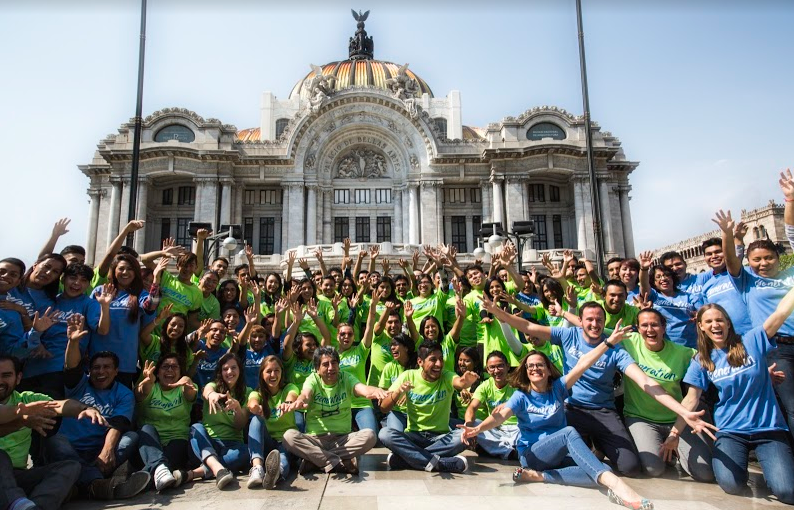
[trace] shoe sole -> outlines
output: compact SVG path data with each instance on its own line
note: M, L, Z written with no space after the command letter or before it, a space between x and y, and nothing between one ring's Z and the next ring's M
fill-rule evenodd
M228 473L228 474L216 480L216 485L218 489L222 489L226 486L233 481L234 477L231 473Z
M124 482L114 487L113 491L114 499L126 499L131 498L144 491L149 484L151 477L148 472L139 471L134 473Z
M264 488L268 490L274 489L277 483L280 469L280 453L276 450L272 450L268 455L265 461L265 476L263 482Z

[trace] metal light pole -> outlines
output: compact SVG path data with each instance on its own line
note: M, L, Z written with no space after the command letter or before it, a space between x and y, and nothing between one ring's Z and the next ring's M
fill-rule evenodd
M593 149L592 144L592 135L586 65L581 0L576 0L579 52L583 103L586 138L586 145L591 194L591 208L593 219L593 227L595 242L595 259L599 274L604 274L604 258L601 210L600 205L600 194L596 175Z
M137 213L138 175L140 151L140 142L142 126L142 101L144 77L144 65L146 30L146 12L147 0L141 0L141 21L139 51L137 94L136 108L134 120L134 130L131 175L129 208L128 213L128 221L135 220ZM126 244L129 248L133 246L133 235L132 233L127 236ZM138 235L144 235L144 230L140 230Z

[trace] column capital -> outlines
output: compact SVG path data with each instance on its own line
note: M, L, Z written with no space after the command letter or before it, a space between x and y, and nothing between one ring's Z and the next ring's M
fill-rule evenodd
M233 186L237 183L236 182L232 177L223 177L219 179L220 183L225 186Z
M317 192L319 188L319 187L317 183L310 183L305 185L306 189L313 192Z
M432 189L439 188L443 185L443 181L439 180L425 180L421 182L421 187L424 189Z
M192 181L198 185L204 185L213 184L218 182L218 179L213 177L194 177Z
M91 199L102 197L105 197L107 194L107 190L103 189L89 189L88 188L87 193Z
M505 179L505 176L492 172L489 178L489 182L492 184L498 184Z
M507 181L508 185L510 183L524 183L528 181L529 181L529 177L526 175L506 175L505 177Z

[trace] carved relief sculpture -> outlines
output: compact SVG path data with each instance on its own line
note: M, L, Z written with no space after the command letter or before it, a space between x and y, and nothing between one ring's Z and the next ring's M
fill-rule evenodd
M311 67L316 74L312 77L307 79L304 85L309 92L310 96L309 101L309 108L312 113L316 113L321 107L323 103L329 96L333 94L336 78L332 76L327 76L323 75L321 67L312 64Z
M349 178L356 179L383 178L387 176L386 160L384 156L370 149L354 149L342 156L337 164L334 176L341 179Z

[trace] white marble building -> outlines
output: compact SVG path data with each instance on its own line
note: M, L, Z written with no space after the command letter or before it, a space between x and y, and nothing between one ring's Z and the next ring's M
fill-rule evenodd
M349 47L350 59L318 66L299 80L286 99L280 100L271 92L262 93L259 127L241 129L181 108L164 108L144 118L138 184L138 218L146 220L146 228L135 238L135 248L142 252L156 249L165 236L189 245L187 226L190 221L242 225L244 238L252 245L263 269L278 266L286 250L321 245L331 254L338 253L338 242L348 236L356 243L388 242L391 251L403 253L413 244L455 243L461 253L470 254L478 245L478 232L482 222L501 222L508 230L515 220L535 220L535 235L524 251L525 263L539 260L539 251L571 248L593 254L594 245L583 119L556 107L536 107L481 128L463 125L461 93L453 90L445 97L436 97L429 86L410 69L372 58L372 42L360 23ZM100 142L91 163L78 167L89 178L90 214L87 248L89 261L94 261L126 222L129 203L133 126L130 120ZM627 160L618 138L594 125L593 139L607 256L635 254L629 200L629 176L639 163Z

